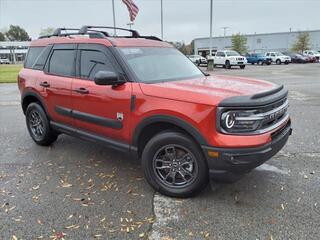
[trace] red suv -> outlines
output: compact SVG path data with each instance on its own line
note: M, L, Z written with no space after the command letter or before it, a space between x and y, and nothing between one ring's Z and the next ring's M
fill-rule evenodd
M147 180L153 188L165 195L180 197L193 196L207 185L209 177L219 180L234 181L272 157L283 147L292 131L288 111L287 90L283 87L269 82L238 77L210 76L204 73L180 52L169 44L155 37L141 36L134 30L122 29L130 32L129 36L111 37L105 30L111 27L85 26L71 33L64 33L64 29L57 29L54 34L32 41L25 64L18 77L22 108L26 118L27 127L32 139L38 144L44 146L52 144L62 132L66 134L101 143L107 146L125 151L141 159L144 173Z

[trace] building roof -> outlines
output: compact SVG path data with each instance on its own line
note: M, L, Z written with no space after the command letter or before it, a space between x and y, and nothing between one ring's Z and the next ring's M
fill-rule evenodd
M315 32L320 32L320 28L319 30L313 30L297 31L291 31L281 32L265 33L261 33L247 34L243 34L243 35L248 37L251 36L257 36L274 35L279 35L284 34L297 33L306 32L310 33ZM231 35L227 35L229 36L215 36L212 38L229 38L233 36ZM196 38L193 40L209 39L209 37L201 37L200 38Z

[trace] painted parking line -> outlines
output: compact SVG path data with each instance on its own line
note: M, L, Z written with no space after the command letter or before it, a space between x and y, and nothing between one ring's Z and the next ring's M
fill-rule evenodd
M267 164L263 164L259 166L256 169L256 170L261 171L265 171L272 172L280 174L287 175L289 174L289 172L278 168L272 165Z
M164 229L172 222L178 221L179 219L179 203L177 203L176 199L164 196L157 193L155 193L153 201L154 213L155 217L155 221L152 226L152 230L150 235L149 238L151 240L156 240L163 239L167 236L165 233Z

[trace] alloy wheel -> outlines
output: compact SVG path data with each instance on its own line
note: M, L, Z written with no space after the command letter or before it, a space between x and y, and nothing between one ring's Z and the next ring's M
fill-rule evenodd
M165 185L172 188L183 188L189 186L197 178L198 172L198 167L197 162L193 154L189 150L184 147L180 145L175 144L171 144L163 147L158 150L155 154L153 158L153 169L155 173L157 178Z

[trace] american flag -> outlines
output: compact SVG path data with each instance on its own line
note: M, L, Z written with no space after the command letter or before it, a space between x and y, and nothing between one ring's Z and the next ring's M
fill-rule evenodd
M139 11L139 9L132 0L122 0L125 5L127 6L130 16L130 20L133 21L134 21Z

